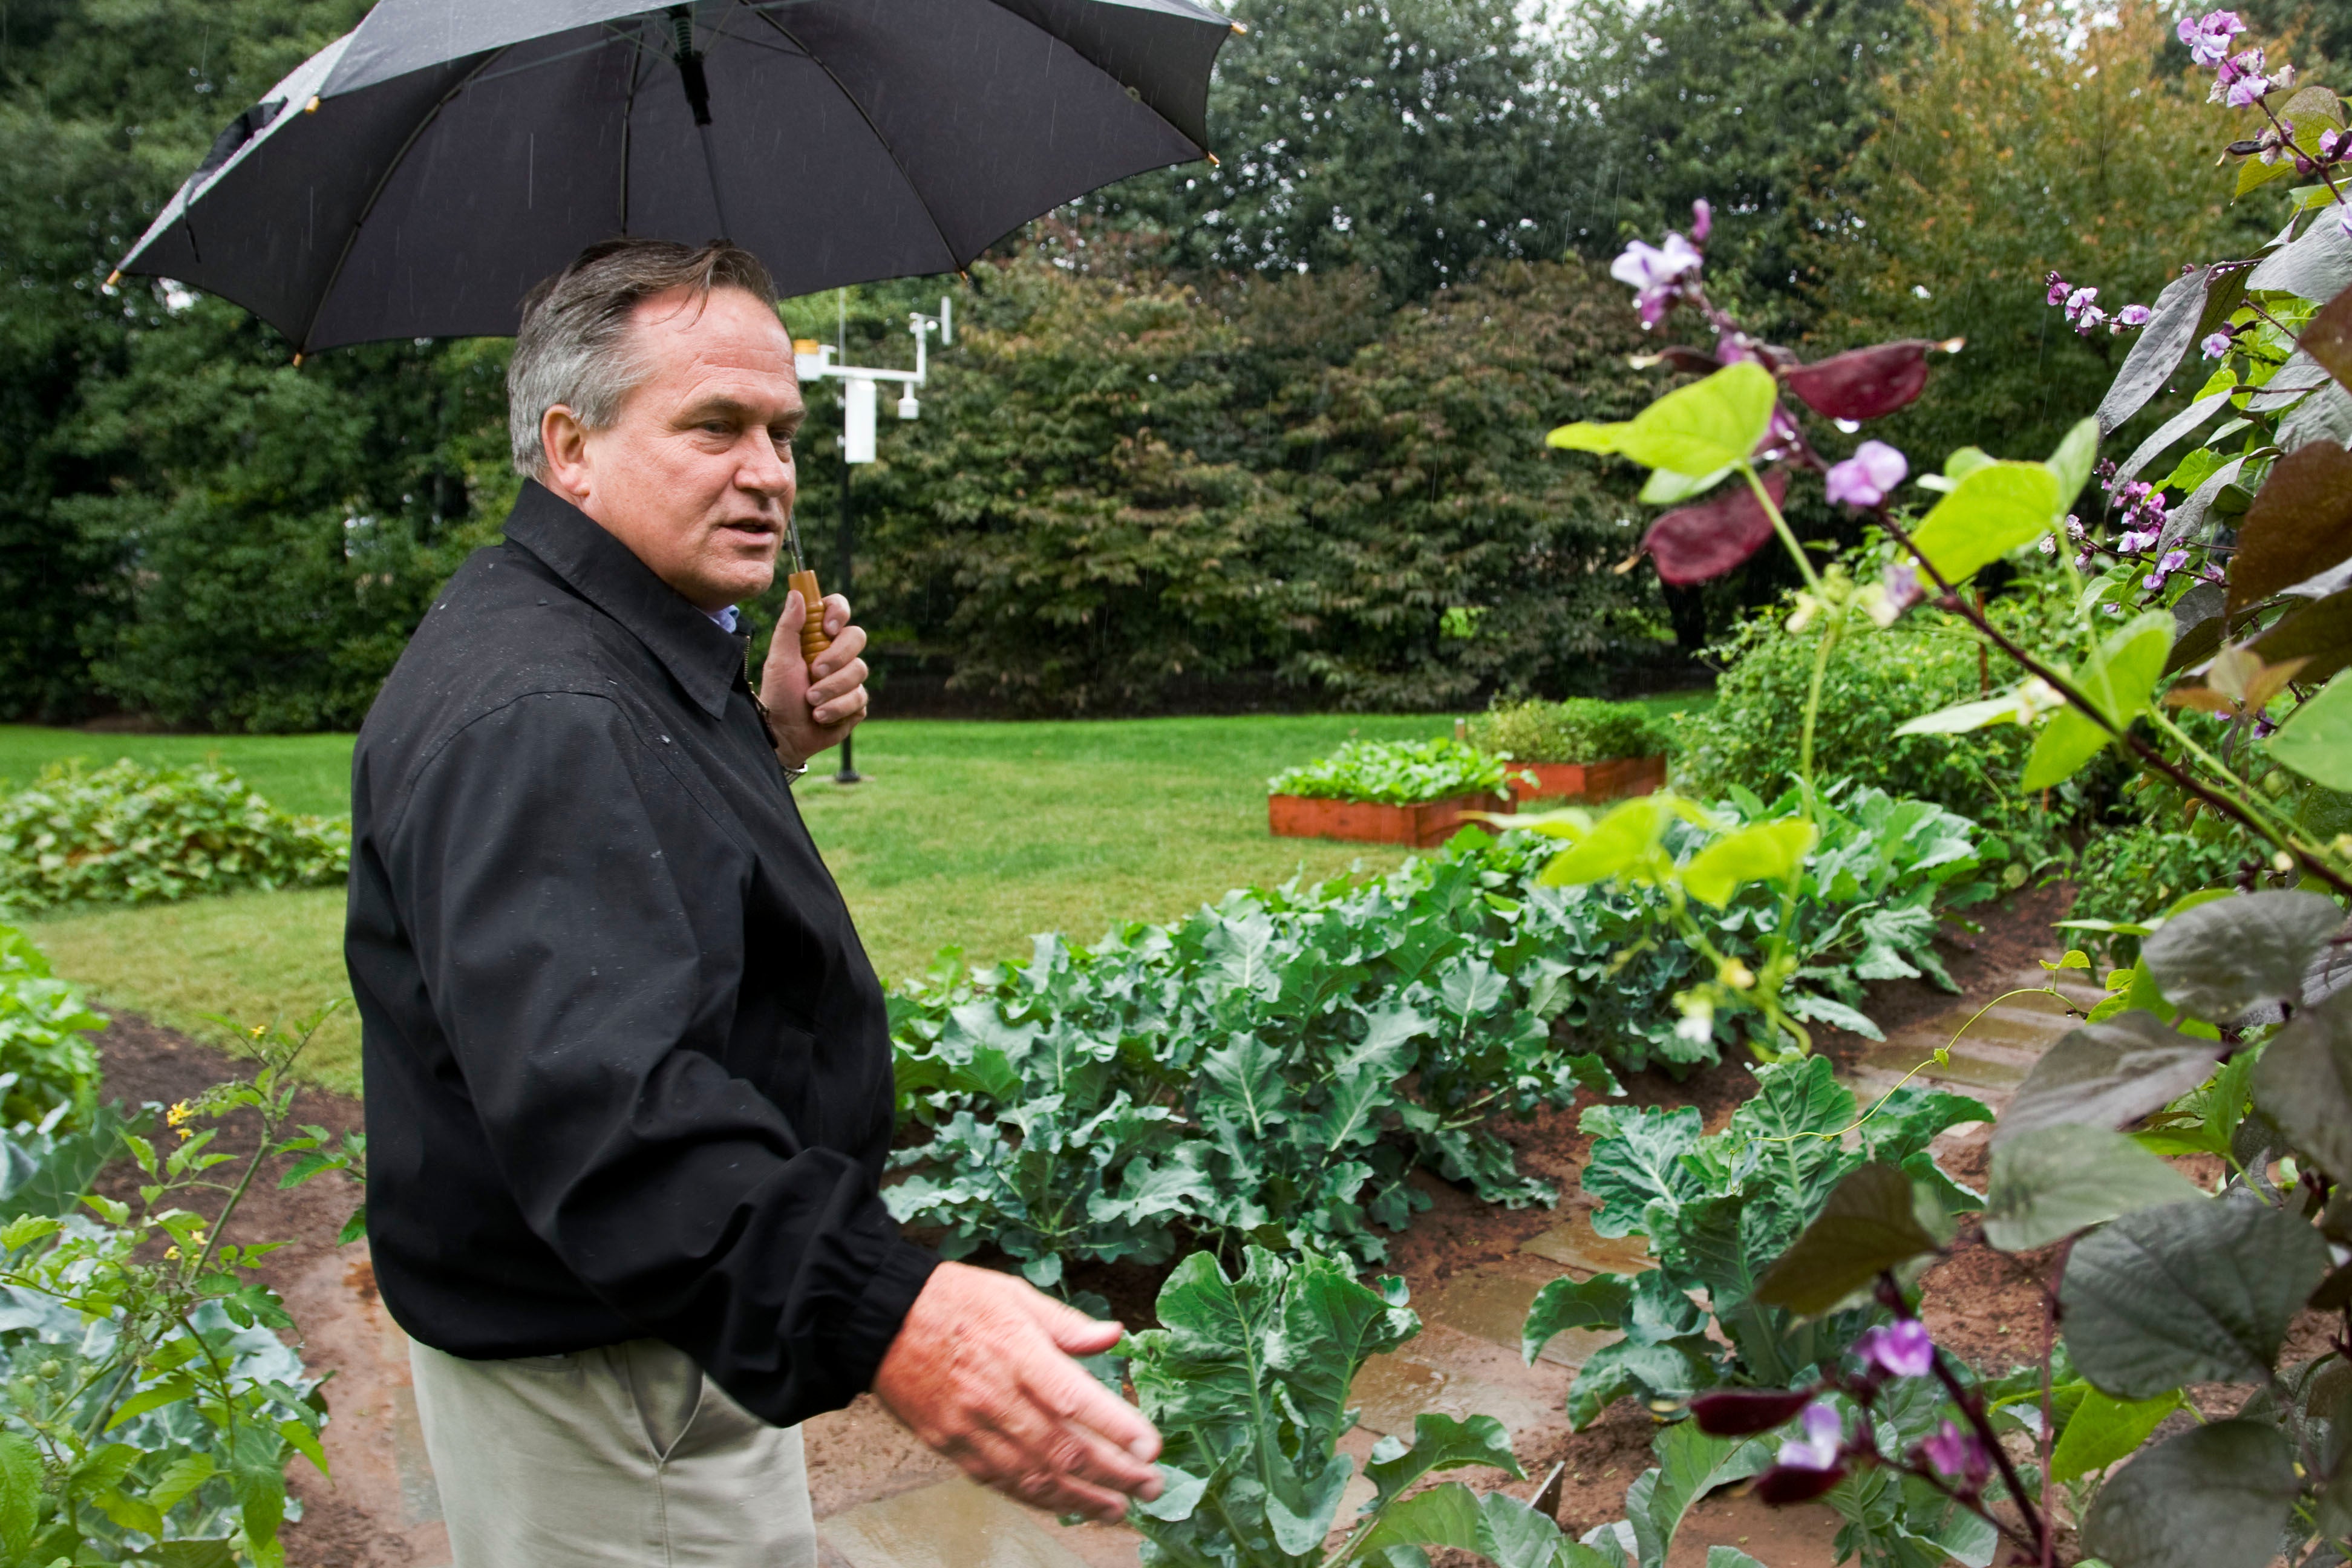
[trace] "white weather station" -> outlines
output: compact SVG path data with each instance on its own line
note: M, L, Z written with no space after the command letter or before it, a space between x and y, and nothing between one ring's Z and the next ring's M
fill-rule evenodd
M907 327L914 342L914 368L910 371L848 365L836 362L835 354L845 354L845 291L841 298L837 343L828 345L813 339L794 339L795 371L803 386L829 377L842 381L842 431L837 591L848 596L852 588L853 513L851 478L855 466L875 462L879 383L892 382L903 387L896 406L899 420L913 421L921 414L916 389L927 384L929 338L936 331L943 347L952 343L952 299L942 295L937 315L909 312ZM863 781L853 766L851 738L844 738L835 783L846 784Z

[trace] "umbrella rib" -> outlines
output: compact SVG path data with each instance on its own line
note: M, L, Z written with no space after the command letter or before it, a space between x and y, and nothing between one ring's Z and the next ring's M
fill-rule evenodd
M379 176L352 224L342 247L305 325L302 342L297 346L301 353L309 353L310 338L366 222L391 179L404 163L408 153L452 100L473 84L488 66L506 53L508 46L487 55L481 63L451 88L436 101L430 112L421 118Z
M753 14L798 48L828 79L864 121L892 163L938 237L949 259L950 268L961 268L961 260L906 165L865 107L822 58L793 33L761 7L751 7Z

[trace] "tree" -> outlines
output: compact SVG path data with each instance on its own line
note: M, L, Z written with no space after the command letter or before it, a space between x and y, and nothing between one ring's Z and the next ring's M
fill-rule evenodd
M1938 368L1926 397L1874 432L1911 452L1916 468L1939 467L1948 451L1998 431L2001 455L2041 456L2095 405L2133 340L2129 334L2078 337L2045 301L2047 272L2100 289L2103 307L2146 301L2189 260L2248 252L2269 234L2260 220L2230 205L2230 171L2212 169L2205 116L2182 110L2190 84L2166 63L2170 16L2145 0L2126 0L2113 21L2075 35L2071 13L2015 10L1997 0L1927 0L1927 45L1887 89L1904 112L1889 118L1854 160L1850 180L1864 194L1853 216L1823 230L1805 252L1816 339L1823 351L1895 337L1967 338L1967 350Z
M1203 272L1371 269L1391 300L1420 298L1486 258L1558 256L1570 243L1567 216L1577 157L1559 138L1562 98L1550 52L1524 35L1510 6L1489 0L1241 0L1233 13L1250 31L1225 45L1212 89L1209 114L1219 165L1188 165L1117 186L1096 198L1095 208L1118 226L1151 226L1168 236L1170 267Z

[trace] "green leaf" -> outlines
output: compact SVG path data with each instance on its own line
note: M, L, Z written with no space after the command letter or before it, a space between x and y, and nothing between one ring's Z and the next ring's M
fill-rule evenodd
M1266 1518L1277 1546L1285 1552L1301 1556L1313 1552L1328 1534L1354 1466L1351 1456L1337 1453L1329 1454L1320 1473L1303 1483L1301 1505L1294 1510L1277 1488L1265 1497Z
M2098 643L2085 668L2074 677L2074 685L2120 733L2146 710L2157 681L2161 678L2176 626L2169 613L2159 610L2141 615ZM2064 781L2114 738L2094 720L2072 706L2054 714L2037 740L2019 787L2028 794Z
M1751 881L1785 879L1801 866L1819 838L1819 831L1812 823L1795 817L1752 825L1726 835L1701 850L1683 869L1682 881L1690 896L1717 908L1724 907L1739 886Z
M1549 1341L1562 1331L1591 1328L1622 1329L1629 1314L1633 1294L1633 1282L1622 1275L1598 1274L1581 1281L1567 1276L1549 1281L1538 1291L1524 1324L1522 1348L1525 1358L1531 1365Z
M2278 1126L2296 1147L2338 1181L2352 1180L2342 1173L2352 1171L2352 994L2339 993L2319 1006L2299 1013L2267 1044L2252 1072L2251 1085L2254 1104Z
M1461 1482L1449 1482L1391 1505L1358 1544L1358 1560L1372 1559L1391 1547L1433 1545L1474 1552L1478 1549L1480 1508L1476 1494Z
M196 1452L183 1456L164 1468L148 1496L149 1502L160 1511L167 1513L217 1472L215 1463L210 1453Z
M2100 435L2099 422L2095 417L2084 419L2072 427L2045 464L2057 482L2057 507L2070 503L2089 482L2096 458Z
M2164 1418L2184 1403L2178 1389L2144 1400L2122 1401L2093 1389L2069 1416L2051 1458L2051 1479L2059 1485L2103 1469L2137 1451Z
M1556 428L1546 438L1555 447L1623 455L1649 468L1666 469L1680 475L1706 475L1747 459L1766 436L1778 389L1771 374L1752 362L1740 362L1659 398L1629 422L1602 425L1579 423Z
M1407 1448L1390 1436L1376 1445L1363 1473L1377 1487L1375 1506L1388 1502L1423 1477L1433 1471L1472 1466L1492 1467L1522 1479L1524 1475L1513 1452L1509 1432L1496 1417L1478 1414L1460 1422L1442 1414L1425 1412L1416 1415L1412 1444Z
M1759 1561L1736 1547L1722 1545L1711 1545L1708 1550L1706 1568L1767 1568Z
M2059 479L2049 466L2039 463L1992 461L1969 469L1913 531L1913 544L1946 580L1957 585L1987 564L2051 531L2068 495L2062 496Z
M2345 911L2331 900L2314 892L2263 891L2217 899L2176 914L2141 943L2142 959L2167 1000L2189 1016L2219 1024L2231 1022L2250 1008L2266 1003L2300 1000L2305 970L2345 922Z
M194 1396L195 1389L193 1381L185 1376L174 1376L166 1379L135 1394L117 1408L106 1423L105 1429L110 1431L150 1410Z
M2145 1011L2129 1011L2105 1021L2079 1027L2063 1037L2035 1063L1994 1128L1993 1142L1997 1146L2028 1131L2063 1123L2117 1130L2166 1107L2201 1084L2214 1073L2221 1043L2179 1034Z
M2019 697L2013 693L2006 696L1979 700L1958 704L1909 721L1898 726L1894 732L1897 736L1971 732L1990 723L2016 721L2021 708Z
M161 1542L143 1554L143 1560L157 1564L161 1568L239 1568L232 1538L209 1538L197 1540L178 1540Z
M15 1431L0 1432L0 1541L12 1554L26 1551L37 1525L42 1492L43 1468L38 1451L29 1437Z
M1687 1106L1666 1111L1603 1105L1587 1110L1580 1120L1580 1130L1594 1136L1580 1184L1598 1203L1590 1218L1596 1235L1618 1238L1641 1227L1645 1208L1654 1201L1664 1199L1672 1206L1700 1195L1701 1183L1680 1162L1697 1147L1704 1128L1700 1110Z
M1896 1166L1874 1163L1856 1168L1830 1194L1819 1215L1759 1282L1754 1300L1811 1317L1830 1310L1886 1270L1937 1249L1937 1242L1917 1219L1912 1180Z
M1281 1312L1266 1342L1266 1365L1284 1378L1292 1405L1309 1431L1327 1442L1335 1441L1347 1427L1344 1413L1356 1370L1373 1355L1392 1350L1419 1331L1419 1319L1359 1281L1348 1262L1313 1253L1298 1253L1292 1258Z
M1698 1500L1715 1489L1755 1476L1767 1467L1779 1440L1777 1436L1740 1439L1713 1437L1700 1431L1693 1422L1682 1422L1664 1428L1652 1445L1660 1465L1646 1471L1627 1489L1626 1511L1635 1534L1639 1568L1663 1568L1682 1519Z
M1727 468L1704 476L1689 476L1661 468L1653 470L1639 494L1639 500L1649 505L1673 506L1703 493L1720 482L1731 470Z
M2334 678L2317 696L2297 707L2279 731L2267 741L2267 751L2272 759L2313 781L2336 790L2352 792L2352 672Z
M2248 1420L2228 1420L2191 1428L2150 1449L2115 1475L2103 1488L2084 1521L2084 1548L2116 1568L2265 1568L2278 1550L2280 1535L2301 1489L2288 1441L2275 1427Z
M2060 1289L2066 1342L2078 1372L2097 1388L2121 1400L2148 1399L2189 1383L2267 1381L2288 1329L2328 1267L2327 1245L2307 1222L2243 1197L2225 1200L2200 1199L2136 1213L2075 1243Z
M1617 807L1594 825L1591 832L1552 858L1539 879L1549 886L1581 885L1649 868L1658 855L1658 846L1671 815L1664 803L1655 795L1633 797Z
M1209 1478L1192 1475L1172 1466L1163 1464L1157 1467L1162 1486L1160 1497L1150 1500L1136 1500L1129 1504L1131 1510L1155 1520L1169 1522L1181 1522L1189 1518L1201 1500L1209 1483Z
M2117 1131L2072 1123L2034 1128L2004 1141L1993 1149L1983 1231L1991 1246L2010 1253L2032 1250L2118 1216L2189 1199L2205 1201L2202 1191L2174 1168Z

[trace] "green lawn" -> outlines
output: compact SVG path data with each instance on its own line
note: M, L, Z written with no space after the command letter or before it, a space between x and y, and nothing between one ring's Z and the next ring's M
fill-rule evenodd
M1318 756L1349 737L1415 738L1451 732L1445 716L1318 715L1035 722L878 721L859 731L856 760L867 783L845 789L829 782L830 753L798 787L798 797L886 980L920 971L942 946L959 945L974 960L1026 955L1030 933L1052 930L1088 942L1122 919L1171 919L1239 885L1393 867L1404 852L1375 846L1275 839L1265 830L1264 780L1284 765ZM167 906L78 912L39 921L28 928L64 974L88 985L100 1000L203 1034L207 1013L248 1022L293 1017L347 993L340 954L342 890L336 889L215 898ZM184 761L215 753L287 806L316 811L340 808L351 737L98 737L16 727L0 730L0 776L26 776L57 756ZM321 1033L312 1070L334 1087L357 1087L357 1023L345 1013ZM1707 701L1699 695L1654 700L1660 711Z
M354 737L348 734L293 735L185 735L100 734L70 730L0 724L0 792L32 782L44 767L59 761L79 760L94 768L126 757L146 765L189 765L209 763L228 766L279 807L295 813L341 816L349 812L351 759Z

